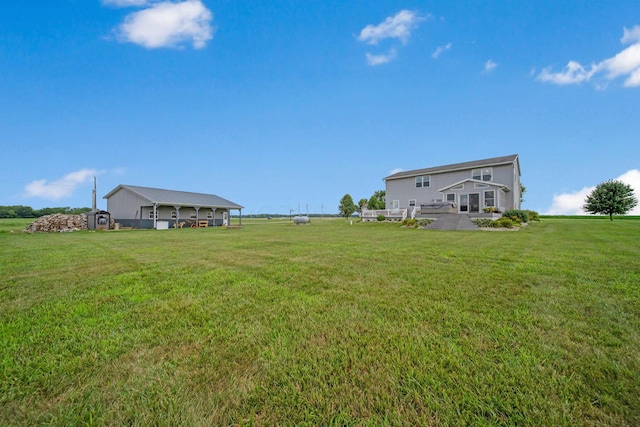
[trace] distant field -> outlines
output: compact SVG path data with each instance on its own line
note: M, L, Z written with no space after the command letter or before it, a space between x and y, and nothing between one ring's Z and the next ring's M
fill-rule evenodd
M40 234L15 233L32 221L0 220L0 425L531 425L567 426L584 425L640 426L640 220L544 219L517 232L443 232L407 229L391 223L352 224L342 219L312 219L312 224L297 226L282 220L243 220L243 229L218 228Z

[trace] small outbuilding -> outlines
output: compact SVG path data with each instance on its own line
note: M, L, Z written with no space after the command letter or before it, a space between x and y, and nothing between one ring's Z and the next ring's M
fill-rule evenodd
M170 228L217 226L231 226L231 211L238 211L239 225L242 221L242 206L215 195L128 185L121 184L103 197L107 202L107 209L114 221L124 227L145 228L158 228L159 220L164 225L167 221Z
M110 227L110 213L107 211L97 210L93 210L87 213L87 230L108 230Z

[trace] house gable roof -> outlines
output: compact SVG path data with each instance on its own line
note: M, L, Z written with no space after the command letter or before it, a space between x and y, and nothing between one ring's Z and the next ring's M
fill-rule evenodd
M107 199L117 192L123 190L131 192L153 204L175 206L209 207L214 208L243 209L242 206L215 195L209 194L179 191L127 185L120 184L102 198Z
M501 189L506 192L510 191L510 188L506 185L490 181L483 181L475 179L469 178L470 179L465 179L449 185L438 190L438 192L443 192L457 186L465 183L470 182L487 185L491 187L496 187Z
M410 177L424 175L449 172L454 171L484 167L495 166L516 163L518 172L520 173L518 154L492 158L467 162L453 164L427 168L406 171L395 173L383 179L386 180L390 180Z

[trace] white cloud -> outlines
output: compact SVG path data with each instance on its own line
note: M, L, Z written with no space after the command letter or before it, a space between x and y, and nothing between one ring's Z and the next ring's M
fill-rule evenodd
M381 40L389 38L399 38L404 45L406 43L412 30L416 28L420 22L427 18L418 16L415 12L407 10L402 10L392 17L387 17L383 22L377 25L368 25L362 29L359 36L359 40L372 45L376 45Z
M94 169L84 169L74 172L68 174L61 179L55 181L49 182L45 179L36 180L25 186L26 197L37 197L49 200L57 200L66 197L71 196L78 187L83 184L91 181L92 177L98 175L98 171Z
M180 47L185 43L191 42L195 49L200 49L206 46L207 42L212 39L214 30L211 24L213 17L211 11L204 6L200 0L188 0L175 3L168 1L164 1L157 3L151 3L148 8L127 15L123 23L115 30L118 40L138 44L147 48Z
M487 60L485 64L484 65L484 72L486 73L490 72L496 68L498 64L491 60Z
M450 42L446 44L447 45L437 47L437 49L431 54L432 58L437 59L438 59L441 54L446 51L452 48L452 43Z
M559 85L576 84L590 81L594 76L599 75L608 82L622 76L627 76L624 82L624 87L635 87L640 86L640 26L636 25L631 29L624 28L624 32L620 42L625 44L630 43L634 43L612 57L604 60L598 63L593 63L589 66L584 66L576 61L569 61L562 71L558 72L552 72L550 67L544 68L537 77L538 80Z
M593 186L584 188L572 193L565 193L553 196L552 206L543 214L548 215L581 215L585 214L583 207L586 197L596 188ZM632 169L615 179L633 187L636 198L640 198L640 170L636 169ZM640 215L640 206L637 206L627 214L634 215Z
M374 66L380 65L389 62L395 58L396 54L395 49L391 49L388 54L374 55L366 52L366 58L369 65Z
M590 71L586 69L579 63L575 61L569 61L569 62L562 72L552 73L549 68L543 69L537 78L540 81L553 83L559 85L582 83L584 81L588 81L594 73L593 66Z
M388 17L381 23L377 25L368 25L361 30L358 40L371 45L377 45L381 40L390 39L398 39L402 44L406 44L410 36L412 30L416 28L420 22L430 17L426 17L418 16L415 12L407 10L402 10L393 16ZM367 63L372 66L380 65L392 61L396 56L396 49L392 48L387 54L379 54L365 53Z
M102 0L102 4L106 6L123 7L134 7L145 6L149 4L149 0Z
M627 29L625 26L623 29L623 36L620 41L624 44L636 42L640 42L640 25L636 25L631 29Z

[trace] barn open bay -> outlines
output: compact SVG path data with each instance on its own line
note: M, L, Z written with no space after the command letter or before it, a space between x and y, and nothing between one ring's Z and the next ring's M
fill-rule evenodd
M243 220L243 229L215 228L49 234L0 233L0 358L2 362L0 424L285 424L361 424L636 425L640 420L638 404L640 336L640 260L640 224L637 220L545 219L512 233L438 232L402 228L396 223L351 224L340 219L313 219L311 224L298 226L283 220Z

